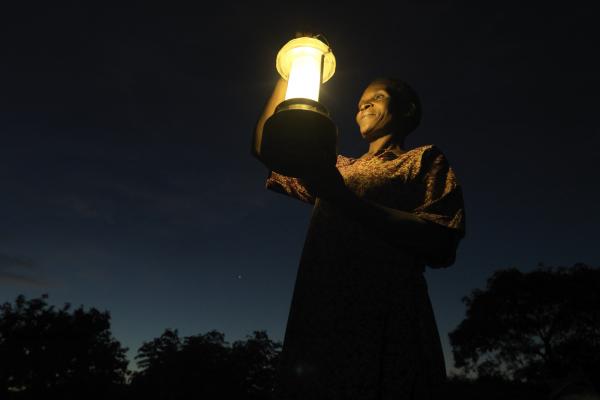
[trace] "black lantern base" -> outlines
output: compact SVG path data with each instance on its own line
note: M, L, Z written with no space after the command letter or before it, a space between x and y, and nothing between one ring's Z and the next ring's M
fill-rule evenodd
M301 178L308 177L320 168L329 165L335 166L337 155L337 127L330 118L327 109L318 102L308 99L295 98L287 100L279 104L274 113L265 123L263 131L259 157L268 168L283 175Z

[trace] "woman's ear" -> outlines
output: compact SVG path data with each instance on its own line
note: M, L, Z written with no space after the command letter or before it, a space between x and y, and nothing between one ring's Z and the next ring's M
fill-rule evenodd
M407 117L411 117L415 115L416 111L416 106L414 102L410 102L408 105L406 113L402 116Z

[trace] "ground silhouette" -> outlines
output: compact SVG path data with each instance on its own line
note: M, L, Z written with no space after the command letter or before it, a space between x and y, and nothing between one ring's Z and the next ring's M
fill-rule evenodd
M265 331L256 331L229 346L223 333L214 331L181 338L176 329L166 329L161 336L143 343L137 353L138 370L132 373L127 370L126 349L111 335L110 314L96 309L72 308L68 303L60 309L49 305L46 295L32 300L19 295L14 302L0 305L0 399L17 400L37 399L48 396L64 399L138 399L234 398L238 400L272 400L281 347L281 343L272 341ZM514 269L496 270L483 290L475 290L462 300L466 303L466 317L450 335L456 367L459 373L449 379L445 392L448 398L475 399L576 399L587 393L590 399L599 399L592 384L600 382L600 269L578 264L568 268L541 267L526 273Z
M131 390L136 396L157 399L186 399L192 396L196 398L223 398L257 400L270 398L273 388L275 369L281 345L269 339L265 331L256 331L244 341L235 341L231 347L224 339L224 334L214 330L204 334L180 338L176 330L167 329L160 337L145 343L141 346L136 357L141 371L134 374L131 384Z
M18 296L14 304L5 303L0 306L0 399L39 399L47 396L64 399L86 398L91 400L108 398L116 395L126 380L128 362L125 355L126 350L110 333L110 316L108 312L101 312L94 308L86 310L82 307L71 310L69 303L58 309L47 304L47 294L39 298L27 300L24 296Z
M531 272L524 273L514 268L496 271L488 281L485 290L475 290L463 300L467 308L466 317L454 331L449 334L456 366L466 374L515 382L547 385L555 393L569 385L578 389L591 391L591 382L600 382L600 270L580 263L568 268L556 268L540 266Z

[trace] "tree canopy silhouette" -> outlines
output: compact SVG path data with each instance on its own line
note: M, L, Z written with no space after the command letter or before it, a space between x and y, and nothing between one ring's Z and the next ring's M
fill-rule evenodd
M498 377L523 382L542 382L564 376L573 370L581 370L593 381L598 381L600 368L600 269L592 268L583 264L577 264L569 268L540 267L527 273L512 269L498 271L489 279L485 290L475 290L462 300L467 306L466 317L453 332L449 334L456 366L467 373L475 373L480 377Z
M269 399L273 388L275 368L281 345L270 340L264 331L256 331L244 341L237 341L230 347L224 339L224 334L214 330L204 334L180 338L177 330L166 329L161 336L143 344L140 348L136 357L140 371L136 372L132 380L132 391L138 396L150 396L157 399L186 399L190 397L205 398Z
M79 398L94 399L105 398L119 385L125 383L128 363L125 354L126 350L112 336L110 329L110 316L108 312L101 312L94 308L86 310L82 307L72 310L69 303L58 309L47 304L48 295L28 300L20 294L13 305L7 302L0 306L0 398L40 398L54 395L58 398Z

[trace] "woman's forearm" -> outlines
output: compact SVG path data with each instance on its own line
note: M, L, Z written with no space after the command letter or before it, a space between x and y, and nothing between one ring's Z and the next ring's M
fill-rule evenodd
M350 218L354 219L381 235L383 239L408 247L423 255L427 255L446 250L454 243L452 233L449 229L422 219L412 213L387 207L361 198L347 188L330 201Z
M287 81L281 78L279 78L271 95L267 102L261 115L258 120L254 131L252 149L253 155L258 156L259 154L261 144L264 125L267 119L274 114L277 105L284 101L285 95L287 88Z

